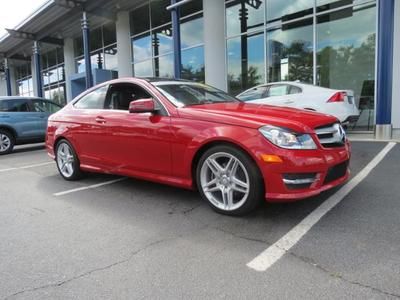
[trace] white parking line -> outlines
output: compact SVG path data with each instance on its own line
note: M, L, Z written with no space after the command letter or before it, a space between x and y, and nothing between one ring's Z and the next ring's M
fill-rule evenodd
M68 194L85 190L92 189L103 186L115 183L127 179L126 177L122 177L124 178L119 178L117 179L104 182L88 186L86 186L69 190L61 192L55 193L52 195L57 197L59 196L62 196Z
M0 173L5 172L12 171L16 170L25 169L33 168L47 165L51 164L55 164L54 163L53 161L49 162L35 164L24 166L19 167L15 167L4 169L0 169Z
M279 240L268 248L247 264L248 267L258 271L265 271L269 268L276 262L298 242L321 218L339 203L361 182L365 179L368 175L383 159L396 144L396 143L390 141L371 162L350 181L318 207Z

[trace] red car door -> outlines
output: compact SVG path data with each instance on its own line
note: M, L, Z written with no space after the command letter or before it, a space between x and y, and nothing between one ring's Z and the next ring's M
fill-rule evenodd
M158 114L146 113L129 113L129 104L131 101L151 97L149 93L140 86L129 83L120 83L111 86L107 94L106 109L103 115L97 117L103 117L105 127L103 138L103 144L101 148L103 152L104 162L108 165L112 166L112 171L116 172L120 171L153 173L160 175L170 175L171 171L171 145L172 135L170 123L170 118L165 110L160 110Z
M105 164L104 137L107 129L101 117L106 113L105 106L105 99L109 85L104 85L85 95L74 104L74 108L66 112L67 118L71 120L69 124L69 137L77 151L82 165L88 166L94 169L104 169L110 167Z

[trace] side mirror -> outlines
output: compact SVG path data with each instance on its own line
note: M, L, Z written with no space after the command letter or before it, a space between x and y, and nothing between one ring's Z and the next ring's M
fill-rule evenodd
M144 98L146 99L142 99L131 101L129 105L129 112L132 113L145 113L149 112L153 113L157 111L159 109L157 108L156 108L154 99L152 98Z

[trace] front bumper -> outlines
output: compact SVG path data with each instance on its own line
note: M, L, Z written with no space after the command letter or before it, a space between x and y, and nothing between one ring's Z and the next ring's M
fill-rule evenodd
M344 183L349 178L350 172L348 166L350 158L350 144L347 142L344 147L336 148L326 148L315 150L301 150L291 151L280 149L278 154L282 159L283 163L262 163L260 168L264 178L265 188L265 197L268 202L290 202L306 198L317 195L322 192Z

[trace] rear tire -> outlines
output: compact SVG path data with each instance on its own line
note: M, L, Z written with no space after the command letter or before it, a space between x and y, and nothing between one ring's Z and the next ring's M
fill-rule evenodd
M15 138L12 133L7 130L4 129L0 129L0 155L3 155L8 154L12 152L15 144Z
M66 180L70 181L74 181L79 179L82 177L82 173L80 169L80 163L77 155L71 143L64 139L58 142L56 146L56 161L57 167L61 176Z
M252 159L243 151L235 147L227 145L220 145L211 148L202 155L196 169L196 180L198 189L203 199L207 201L212 208L219 213L227 215L238 216L244 215L255 209L261 202L264 197L264 182L258 167Z

